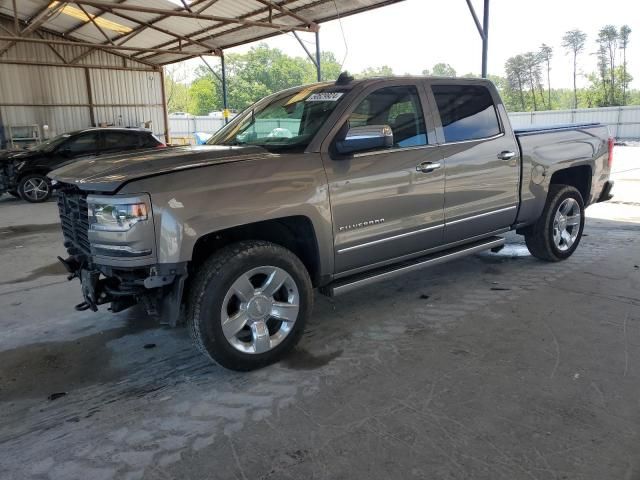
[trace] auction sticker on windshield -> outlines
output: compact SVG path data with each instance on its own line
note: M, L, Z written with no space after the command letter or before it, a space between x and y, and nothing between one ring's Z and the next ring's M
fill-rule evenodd
M305 101L308 102L335 102L343 96L343 92L322 92L318 93L315 93L309 96Z

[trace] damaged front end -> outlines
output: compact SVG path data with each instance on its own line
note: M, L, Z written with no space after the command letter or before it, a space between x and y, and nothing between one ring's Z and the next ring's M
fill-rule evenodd
M112 312L119 312L137 304L142 305L150 316L158 318L161 322L174 326L179 322L183 287L187 274L186 264L158 264L155 255L155 236L150 200L146 195L122 197L118 196L90 195L71 185L61 184L55 186L58 191L58 204L64 240L69 256L66 260L58 257L69 273L69 281L77 277L81 282L84 301L76 306L77 310L97 310L100 305L109 304Z
M15 162L9 159L4 160L0 158L0 195L11 191L16 189L16 167Z

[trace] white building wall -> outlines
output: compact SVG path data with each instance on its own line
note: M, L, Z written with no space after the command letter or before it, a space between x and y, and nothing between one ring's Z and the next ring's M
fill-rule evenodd
M515 112L508 114L514 128L539 125L549 125L569 123L582 123L599 122L607 125L612 135L618 139L631 139L636 140L640 139L640 106L627 106L623 107L610 107L586 109L541 111L533 112Z

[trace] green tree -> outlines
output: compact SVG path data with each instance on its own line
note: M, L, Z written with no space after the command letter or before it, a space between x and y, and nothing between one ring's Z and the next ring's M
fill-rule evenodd
M187 111L189 95L189 86L186 82L186 71L183 65L173 65L164 68L164 86L168 112Z
M547 97L548 95L547 104L548 108L552 109L551 91L550 72L551 68L550 64L553 56L553 48L548 45L543 43L540 48L540 53L539 53L541 61L545 64L546 68L547 78Z
M190 84L189 91L188 112L195 115L206 115L210 112L222 109L222 100L221 93L218 82L210 72L205 72L203 67L198 77Z
M616 90L615 86L616 76L616 57L618 46L618 41L619 37L617 28L612 25L605 25L599 32L597 41L600 47L599 52L601 56L604 51L608 64L608 73L609 77L608 82L608 100L610 105L616 105L616 99L615 94Z
M573 79L574 101L574 108L577 108L578 104L577 95L577 61L578 55L584 51L587 35L580 30L575 30L567 31L563 37L563 41L562 45L567 51L573 55Z
M433 66L432 72L431 70L431 75L435 76L444 77L456 77L456 70L447 63L438 63Z
M520 101L520 111L526 111L525 102L524 89L527 76L527 72L526 63L523 55L517 55L506 60L505 67L505 72L506 72L509 89L517 93Z
M392 76L393 72L392 68L386 65L378 67L368 67L359 73L355 74L355 78L368 78L375 77Z
M627 59L626 54L629 42L629 37L631 32L631 28L627 25L623 25L620 29L619 37L620 39L620 48L623 53L623 88L622 105L626 105L627 95L626 96L628 84L626 80L627 76Z

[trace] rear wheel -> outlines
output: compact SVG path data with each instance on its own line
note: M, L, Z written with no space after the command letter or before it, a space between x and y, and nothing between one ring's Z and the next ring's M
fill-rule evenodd
M305 323L311 312L313 298L311 281L304 265L291 251L279 246L265 241L243 241L223 248L207 260L196 275L192 287L187 321L194 344L208 357L226 368L243 371L256 369L278 361L297 344L303 332Z
M551 185L547 198L547 202L539 219L525 234L526 245L531 254L540 259L548 261L558 261L563 260L571 256L578 246L582 236L585 218L585 212L583 200L579 191L575 187L564 185Z
M29 174L21 179L18 186L18 192L21 198L26 201L32 203L40 203L49 199L51 195L51 187L47 178L41 174Z

